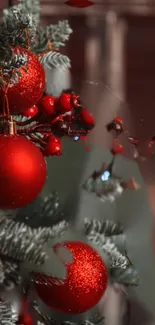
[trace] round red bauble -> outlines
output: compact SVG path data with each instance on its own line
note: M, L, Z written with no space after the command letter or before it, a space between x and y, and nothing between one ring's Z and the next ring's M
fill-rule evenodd
M38 109L36 105L33 105L33 106L29 108L25 111L24 110L23 116L28 117L33 117L38 113Z
M18 50L18 53L27 55L28 62L27 66L23 68L23 67L19 68L18 71L22 77L18 76L18 82L14 83L8 88L7 95L11 114L22 114L27 109L38 102L42 95L45 88L45 73L43 67L39 61L36 55L29 51L25 49L19 47L15 47L14 52L15 54ZM3 103L4 95L4 91L2 87L0 89L0 102ZM1 103L1 112L3 107Z
M0 153L1 151L0 160L0 209L12 209L19 208L26 205L35 199L38 195L42 189L46 179L46 166L44 158L39 148L30 141L24 137L19 135L0 135Z
M59 112L63 114L72 110L71 98L71 94L67 93L62 93L58 99L57 97L56 104L56 110Z
M58 284L51 283L50 286L39 284L35 284L36 290L41 300L49 307L59 312L66 313L76 314L83 313L90 309L97 304L103 295L106 289L108 280L107 271L106 267L102 259L98 253L92 247L85 243L81 242L68 242L63 243L63 247L67 248L71 252L72 256L72 260L70 264L65 263L67 270L67 277L63 284L56 285ZM58 246L54 248L57 253Z
M40 100L38 105L40 112L45 113L43 114L48 115L50 116L55 114L55 99L54 97L50 95L45 95L47 96L42 97L42 99Z

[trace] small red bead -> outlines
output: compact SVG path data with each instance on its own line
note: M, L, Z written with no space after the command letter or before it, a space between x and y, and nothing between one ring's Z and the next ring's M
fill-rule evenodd
M33 117L38 113L38 109L36 105L33 105L33 106L29 108L26 110L25 111L23 114L23 116L28 117Z
M40 111L46 115L49 115L50 116L55 114L55 98L53 96L47 95L43 97L42 98L39 103L38 106Z
M94 125L95 123L94 119L91 114L86 110L88 109L83 108L82 110L81 108L80 115L81 121L85 124L89 126Z
M119 123L122 125L123 125L123 121L120 117L116 117L115 119L114 117L114 122Z
M46 144L46 145L44 149L44 153L43 151L44 156L58 156L62 154L61 142L60 144L60 142L52 141L54 140L50 141Z
M68 112L72 110L71 98L71 94L66 93L62 93L58 99L56 101L56 110L61 113L63 114L64 113Z
M111 153L114 155L118 154L122 154L124 150L123 146L119 143L117 139L116 138L113 142L113 147L112 145Z
M53 135L49 135L47 140L48 142L52 142L59 143L59 145L61 141L60 138Z

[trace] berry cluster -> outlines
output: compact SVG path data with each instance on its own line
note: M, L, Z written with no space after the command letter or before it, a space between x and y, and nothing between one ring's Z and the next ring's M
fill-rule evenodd
M25 111L23 115L28 118L26 121L22 122L17 121L17 127L19 127L18 133L27 135L34 143L39 145L43 152L44 156L58 155L62 155L62 150L61 139L63 136L67 136L76 140L82 139L84 137L89 133L94 126L95 122L92 116L82 104L80 100L79 96L72 91L69 90L64 92L57 98L50 95L44 95L41 99L37 105L38 106L34 105Z

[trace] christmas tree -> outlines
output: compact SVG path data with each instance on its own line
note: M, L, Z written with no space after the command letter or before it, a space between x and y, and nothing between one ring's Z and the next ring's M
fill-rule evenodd
M37 1L23 1L18 5L5 10L3 20L0 26L0 54L1 76L0 96L1 100L0 140L2 149L0 163L0 172L3 176L0 182L0 208L4 210L0 223L0 324L12 325L49 324L58 323L69 324L106 323L104 316L100 314L98 306L99 301L106 292L108 282L121 284L126 287L139 285L139 276L124 250L120 251L116 244L116 238L121 235L124 239L124 232L121 224L106 220L100 221L85 219L82 230L78 230L70 221L66 206L61 207L57 193L50 193L48 197L36 199L44 184L46 176L46 167L44 161L44 157L61 155L61 137L67 136L74 140L87 135L94 126L94 119L84 107L78 95L72 90L65 89L59 90L56 83L49 88L45 83L45 73L48 78L49 68L65 69L70 67L70 59L59 52L61 46L64 46L72 31L67 21L62 21L55 25L50 25L45 28L39 27L40 5ZM98 178L104 182L109 180L112 176L111 165L93 176L84 186L85 189L105 198L111 198L111 184L114 194L119 193L118 188L125 189L129 184L124 184L117 178L111 179L110 190L105 186L100 194L97 187L92 186L90 191L88 185ZM66 241L64 236L70 229L73 233L72 238L68 235ZM83 316L83 313L91 310L90 315ZM132 189L137 188L132 180ZM106 179L105 170L109 173Z

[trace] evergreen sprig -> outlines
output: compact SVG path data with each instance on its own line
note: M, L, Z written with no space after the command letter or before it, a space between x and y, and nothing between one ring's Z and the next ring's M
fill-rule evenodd
M57 52L56 52L51 51L47 53L40 58L40 61L43 65L45 69L47 68L66 69L70 68L71 66L70 60L67 56Z
M2 301L0 301L0 324L3 325L15 325L18 319L18 314L14 309L12 305L6 302Z
M47 26L48 27L38 29L36 33L36 41L33 47L32 46L32 51L36 53L41 53L47 51L45 50L49 50L49 42L51 43L53 51L54 50L58 50L61 48L59 47L65 46L66 41L68 41L71 33L72 33L72 29L71 29L67 20L62 20L64 21L59 21L58 24L52 25L54 24Z

